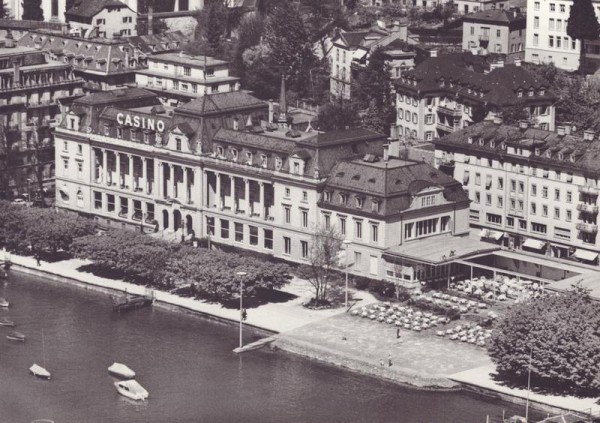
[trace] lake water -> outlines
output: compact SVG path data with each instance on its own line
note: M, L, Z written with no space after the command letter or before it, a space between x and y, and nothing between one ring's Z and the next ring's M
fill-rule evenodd
M236 326L192 315L153 308L120 315L112 313L110 298L103 294L13 272L2 293L11 303L10 310L0 310L0 317L9 317L17 323L16 329L27 335L25 344L9 342L4 336L10 329L0 327L0 423L30 422L34 418L49 418L57 423L74 422L125 422L154 423L219 422L324 422L484 423L487 415L497 418L505 409L508 416L524 410L520 407L465 393L441 393L413 390L310 361L284 353L264 350L238 356L231 352L238 342ZM124 363L137 372L137 379L150 393L149 401L136 403L118 395L106 368L115 361ZM37 380L27 372L33 362L42 364L42 329L45 336L46 367L54 375L51 381ZM257 334L248 329L245 342L251 341Z

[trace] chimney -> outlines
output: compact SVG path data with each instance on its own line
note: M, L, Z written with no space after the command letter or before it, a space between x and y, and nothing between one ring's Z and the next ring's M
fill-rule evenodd
M147 35L153 35L153 6L148 6L148 11L147 16L148 14L147 23Z
M385 144L383 147L383 161L387 162L389 159L389 149L390 145L389 143L390 139L388 139L388 144Z
M595 136L595 132L591 130L585 130L584 133L583 138L584 140L593 141Z
M288 113L287 102L286 92L285 79L285 75L282 74L281 85L280 97L279 108L279 114L277 124L282 128L287 128L288 126L287 117Z
M557 126L556 128L558 136L564 136L566 131L565 130L565 126Z
M433 58L438 57L438 53L437 49L433 49L431 50L430 51L430 57Z
M273 100L269 100L268 103L268 122L272 124L273 122L274 124L274 107Z
M519 58L515 58L514 61L514 65L518 67L521 67L522 63L522 60Z

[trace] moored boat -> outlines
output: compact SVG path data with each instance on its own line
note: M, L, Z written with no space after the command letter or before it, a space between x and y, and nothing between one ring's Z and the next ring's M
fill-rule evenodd
M48 419L38 419L31 421L31 423L56 423L52 420Z
M10 327L14 327L15 325L16 324L12 321L6 318L0 318L0 326Z
M114 383L117 390L120 394L128 398L135 400L143 400L147 399L149 395L148 391L141 386L137 381L133 380L128 380L124 381L119 381Z
M0 297L0 307L8 308L9 306L9 302L5 299L6 298Z
M7 335L6 336L7 339L19 342L24 342L26 337L25 336L24 334L16 331L12 332L11 332Z
M39 378L49 380L51 377L51 373L44 368L36 364L33 364L29 369L30 373L35 376Z
M124 364L115 362L108 368L108 372L112 375L119 378L124 379L131 379L135 378L135 372Z

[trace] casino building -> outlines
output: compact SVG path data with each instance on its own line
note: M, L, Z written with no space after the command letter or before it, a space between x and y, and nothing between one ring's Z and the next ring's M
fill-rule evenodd
M446 247L448 239L467 233L468 200L459 183L426 163L388 157L385 136L361 128L323 133L308 127L302 131L295 129L288 116L285 95L280 100L280 112L276 115L270 105L243 91L208 94L174 109L164 106L156 94L141 88L92 93L76 101L56 132L56 206L62 209L92 216L101 226L134 228L171 240L210 237L211 242L249 249L298 262L308 262L312 233L322 225L335 225L351 244L352 272L376 278L388 277L397 260L405 260L403 249L425 239ZM402 278L414 281L415 274L408 271Z

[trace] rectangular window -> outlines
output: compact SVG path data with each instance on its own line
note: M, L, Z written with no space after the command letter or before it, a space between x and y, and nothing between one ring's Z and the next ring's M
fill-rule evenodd
M308 211L303 209L301 209L302 227L307 228L308 226Z
M476 173L475 176L475 185L480 186L481 184L481 175L480 173Z
M65 158L63 158L63 176L68 176L69 163L69 159Z
M354 234L356 239L362 239L362 221L358 220L355 220L355 232Z
M535 215L537 211L536 203L531 203L530 208L530 213L533 215Z
M301 248L302 258L307 259L309 254L308 242L306 241L301 241Z
M566 220L567 222L571 222L572 220L572 214L571 210L566 210Z
M497 207L499 208L503 208L503 198L502 196L498 196L497 203Z
M291 222L291 208L288 206L284 206L284 221L286 224L290 224Z
M491 224L501 225L502 223L502 216L494 214L488 213L486 215L487 222Z
M524 192L524 182L520 181L519 180L518 186L518 190L519 194L523 194Z
M95 209L100 210L102 209L102 193L100 192L94 191L94 205Z
M503 177L498 177L497 182L498 187L497 185L497 187L499 190L503 190Z
M243 242L244 240L244 225L241 223L236 223L234 224L235 232L235 241L238 242Z
M542 215L543 217L547 217L548 215L548 207L547 205L543 205L542 208Z
M339 220L340 227L340 231L341 235L346 235L346 218L344 217L340 217Z
M514 180L510 180L510 191L514 193L515 191L516 193L516 181Z
M378 225L376 224L371 224L371 240L373 243L377 243L378 241Z
M554 208L554 219L560 219L560 208Z
M491 206L492 204L492 195L490 194L486 194L486 206Z
M560 189L555 189L555 201L560 201Z
M540 3L541 2L537 1L535 2L534 3L534 10L539 11L540 9Z
M554 30L555 28L555 19L551 18L549 20L549 30Z
M253 226L249 225L249 239L250 245L254 246L258 246L259 238L258 232L259 233L258 227Z
M469 213L469 219L473 221L479 221L480 212L477 210L473 210L471 209Z
M507 227L514 227L514 218L512 217L506 217L506 223Z
M550 11L553 12L556 10L555 3L551 3L549 4L550 8Z
M287 237L283 237L284 243L284 254L289 255L291 254L291 238Z
M533 37L533 46L538 46L539 44L539 36L538 34L534 34Z
M81 179L83 176L83 163L79 161L77 161L78 174L78 178Z
M570 240L571 238L571 230L567 229L556 227L555 226L554 231L554 237L556 238Z
M481 198L480 193L481 192L475 191L475 196L474 201L477 205L478 204L481 202Z
M114 212L115 210L115 196L112 194L107 194L107 211L110 212Z
M224 219L221 219L220 222L221 229L221 233L220 235L222 239L229 239L229 221Z
M433 219L428 219L416 222L416 233L417 237L424 236L436 233L438 233L438 225L439 221L438 217Z
M548 188L547 186L543 186L542 191L542 198L546 199L547 197L548 199Z
M531 194L534 198L537 194L537 185L533 184L532 183L531 190Z
M554 36L550 35L548 38L548 46L552 48L554 47Z
M534 29L538 29L539 27L539 17L534 17Z
M571 191L567 191L566 194L566 201L567 203L571 203L572 201L572 193Z
M362 254L359 252L355 252L354 255L354 270L357 272L361 272L362 268Z
M268 229L264 229L264 248L267 249L272 250L273 248L273 230Z
M370 256L369 266L369 270L370 274L375 275L379 274L378 273L378 260L376 256Z
M546 225L532 222L531 224L531 228L532 232L543 234L546 234L547 232L547 227Z
M191 67L183 67L184 76L191 76ZM208 71L207 69L207 73L208 75Z

